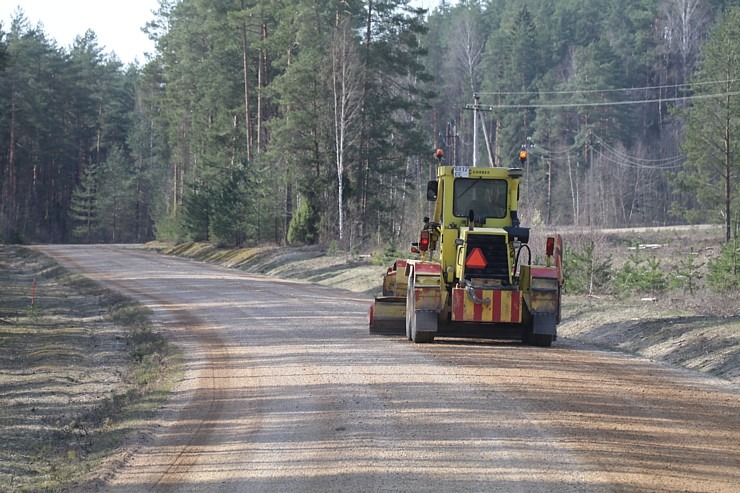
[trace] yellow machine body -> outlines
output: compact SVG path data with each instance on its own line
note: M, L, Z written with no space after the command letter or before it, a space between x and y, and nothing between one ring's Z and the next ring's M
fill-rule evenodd
M549 346L556 338L556 326L560 318L560 299L562 282L562 242L559 235L548 238L547 266L530 265L532 255L528 245L529 229L520 226L517 209L519 185L523 172L520 168L491 168L451 166L438 166L437 179L430 182L427 191L428 199L435 202L433 218L425 220L419 243L414 250L420 253L420 259L398 259L384 275L383 294L376 297L370 309L369 322L371 332L405 331L409 339L418 342L432 342L436 336L489 337L514 336L534 345ZM528 254L528 263L523 263L522 253Z

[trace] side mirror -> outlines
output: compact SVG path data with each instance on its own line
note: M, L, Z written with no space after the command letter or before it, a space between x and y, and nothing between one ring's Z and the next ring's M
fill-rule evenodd
M437 199L438 182L435 180L433 180L428 182L427 189L427 200L430 201L436 201Z

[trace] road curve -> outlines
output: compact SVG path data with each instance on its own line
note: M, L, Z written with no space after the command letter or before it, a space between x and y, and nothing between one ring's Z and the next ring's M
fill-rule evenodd
M149 439L98 487L105 492L313 491L318 492L372 491L437 492L494 491L675 492L740 492L740 393L734 385L631 357L587 347L567 340L556 342L552 348L533 348L510 342L442 340L432 345L412 345L401 338L368 335L366 324L367 299L347 292L260 277L133 249L98 246L37 246L70 268L134 297L151 308L171 340L183 349L187 372Z

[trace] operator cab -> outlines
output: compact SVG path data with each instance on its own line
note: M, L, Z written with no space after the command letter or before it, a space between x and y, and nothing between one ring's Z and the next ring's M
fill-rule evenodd
M484 218L491 218L502 219L506 217L507 211L508 184L506 180L495 179L490 181L478 178L457 178L454 182L453 215L457 217L469 217L471 210L476 220L484 222Z

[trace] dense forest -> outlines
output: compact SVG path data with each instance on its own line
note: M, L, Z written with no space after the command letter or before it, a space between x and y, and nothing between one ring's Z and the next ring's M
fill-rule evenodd
M141 242L153 239L213 241L221 245L314 244L364 251L407 242L415 235L429 207L421 192L435 169L434 150L442 147L447 164L518 167L517 153L524 145L529 151L521 193L523 223L555 229L559 226L608 227L712 222L725 224L726 238L737 233L740 199L740 1L734 0L501 0L445 2L430 12L413 7L409 0L162 0L145 29L157 48L144 64L126 66L99 45L95 32L82 33L71 47L61 47L19 10L9 26L0 26L0 242Z

